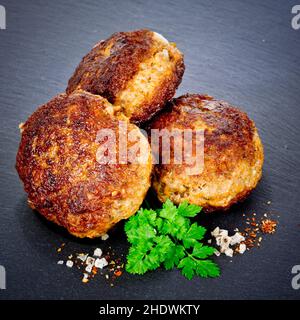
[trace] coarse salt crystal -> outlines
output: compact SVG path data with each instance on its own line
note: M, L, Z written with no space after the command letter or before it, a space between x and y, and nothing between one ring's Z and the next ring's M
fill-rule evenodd
M233 245L238 244L246 239L238 232L237 232L231 237L230 244L231 245Z
M85 254L81 253L77 255L77 258L83 262L87 259L88 255L89 254Z
M223 237L224 236L228 236L228 230L222 229L220 229L219 235Z
M67 267L72 268L74 263L73 262L72 260L67 260L66 265Z
M235 233L232 237L228 235L228 230L224 229L220 229L219 227L216 227L211 233L212 236L215 237L217 246L219 247L219 251L215 251L215 253L218 257L220 254L224 254L227 256L232 257L234 252L231 246L239 244L243 241L245 241L245 239L238 230L238 228L235 228ZM244 248L244 246L241 246L242 253L243 252L248 248Z
M211 233L212 236L216 238L218 235L219 235L220 231L219 227L216 227Z
M246 251L247 248L245 244L240 244L239 247L238 251L241 255L242 254Z
M107 234L105 234L101 236L101 239L104 241L108 239L109 237L109 235Z
M108 265L108 263L106 259L104 258L100 258L102 259L97 258L95 262L95 267L102 269L106 266Z
M88 256L86 260L86 264L91 266L92 268L94 266L95 260L93 257Z
M228 249L230 244L231 238L227 236L223 236L222 238L221 236L220 242L220 246L222 254L224 252L226 252L224 251Z
M87 265L85 269L86 272L90 273L92 271L93 265Z
M97 257L101 257L102 253L102 250L100 248L96 248L94 251L94 254L93 255Z
M61 265L65 262L63 260L59 260L58 262L57 260L57 264Z
M229 248L227 249L226 249L224 253L225 253L226 256L232 257L233 255L233 249Z

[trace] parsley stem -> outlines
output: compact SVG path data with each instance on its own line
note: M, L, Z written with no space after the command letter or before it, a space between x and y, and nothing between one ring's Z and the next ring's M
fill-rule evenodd
M191 254L184 248L184 252L186 253L188 257L192 258L193 260L198 262L198 259L196 258Z

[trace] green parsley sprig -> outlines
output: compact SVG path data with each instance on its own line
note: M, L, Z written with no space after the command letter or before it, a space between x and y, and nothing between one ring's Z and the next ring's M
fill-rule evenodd
M177 208L169 199L163 204L162 209L153 210L151 209L141 209L125 223L125 230L128 240L131 245L127 258L126 270L130 273L135 274L142 274L155 269L162 265L168 270L175 267L179 268L184 276L190 280L195 275L202 277L216 277L220 275L220 269L213 261L207 258L213 254L215 249L200 242L206 233L206 229L195 222L191 223L191 218L195 217L203 208L183 201Z

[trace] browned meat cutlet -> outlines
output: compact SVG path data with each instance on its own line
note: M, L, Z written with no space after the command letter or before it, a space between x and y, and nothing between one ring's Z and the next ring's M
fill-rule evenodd
M173 97L177 88L181 81L184 71L184 66L183 55L176 47L174 43L170 43L163 37L159 34L149 30L140 30L129 32L119 32L114 34L109 38L96 44L92 50L83 58L69 81L66 93L70 93L77 89L82 89L92 93L100 95L106 98L113 104L122 107L123 112L133 123L141 124L147 121L165 105L165 103Z
M27 192L29 205L38 211L46 218L64 227L72 234L79 237L96 237L102 235L120 220L128 218L138 210L150 185L150 178L152 167L151 153L147 140L135 125L128 123L128 131L136 130L142 142L148 151L145 163L107 164L98 163L96 156L99 144L96 138L99 130L104 128L112 130L118 136L118 119L113 115L114 109L108 101L102 97L83 92L75 92L71 95L61 94L56 97L33 113L22 127L22 137L17 156L16 168Z
M256 186L262 175L262 167L264 158L263 147L254 123L244 112L224 101L220 101L206 95L187 94L171 101L165 110L152 121L148 129L181 129L204 130L204 167L201 173L193 175L187 175L186 170L191 164L175 164L174 159L168 164L159 164L154 167L153 187L156 191L159 199L164 202L167 198L178 204L185 200L203 207L206 212L227 209L233 204L244 199ZM193 148L195 151L195 142L193 138ZM174 145L172 145L171 155L174 150ZM165 150L159 150L163 154Z

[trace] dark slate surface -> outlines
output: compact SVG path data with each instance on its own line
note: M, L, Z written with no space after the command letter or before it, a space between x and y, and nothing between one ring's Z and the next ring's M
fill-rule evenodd
M300 61L300 32L291 28L291 9L296 1L221 1L101 1L95 0L81 1L1 0L7 11L7 31L0 30L0 59L1 157L0 264L6 267L7 275L7 289L0 291L0 299L76 299L156 299L241 299L290 298L299 299L300 292L291 288L291 267L300 263L299 165ZM262 247L236 257L230 263L230 258L222 257L218 259L222 269L222 276L218 279L196 279L189 281L183 278L178 271L156 271L140 277L125 274L112 289L102 277L86 285L82 285L79 272L57 265L58 255L54 249L63 242L68 242L66 252L85 250L89 248L112 246L118 254L128 252L122 224L117 228L105 244L99 240L90 242L77 240L69 236L62 230L45 221L27 207L25 194L14 168L19 139L18 124L26 119L37 107L64 89L68 79L80 59L94 43L116 31L137 29L146 27L158 31L177 44L185 54L186 70L183 82L177 94L188 92L208 93L242 107L257 124L265 147L264 177L258 187L248 200L232 209L228 214L217 214L210 217L201 217L200 221L211 227L219 225L233 229L243 224L242 213L257 212L258 217L269 211L280 214L278 232L273 236L265 237ZM266 204L271 199L272 205Z

